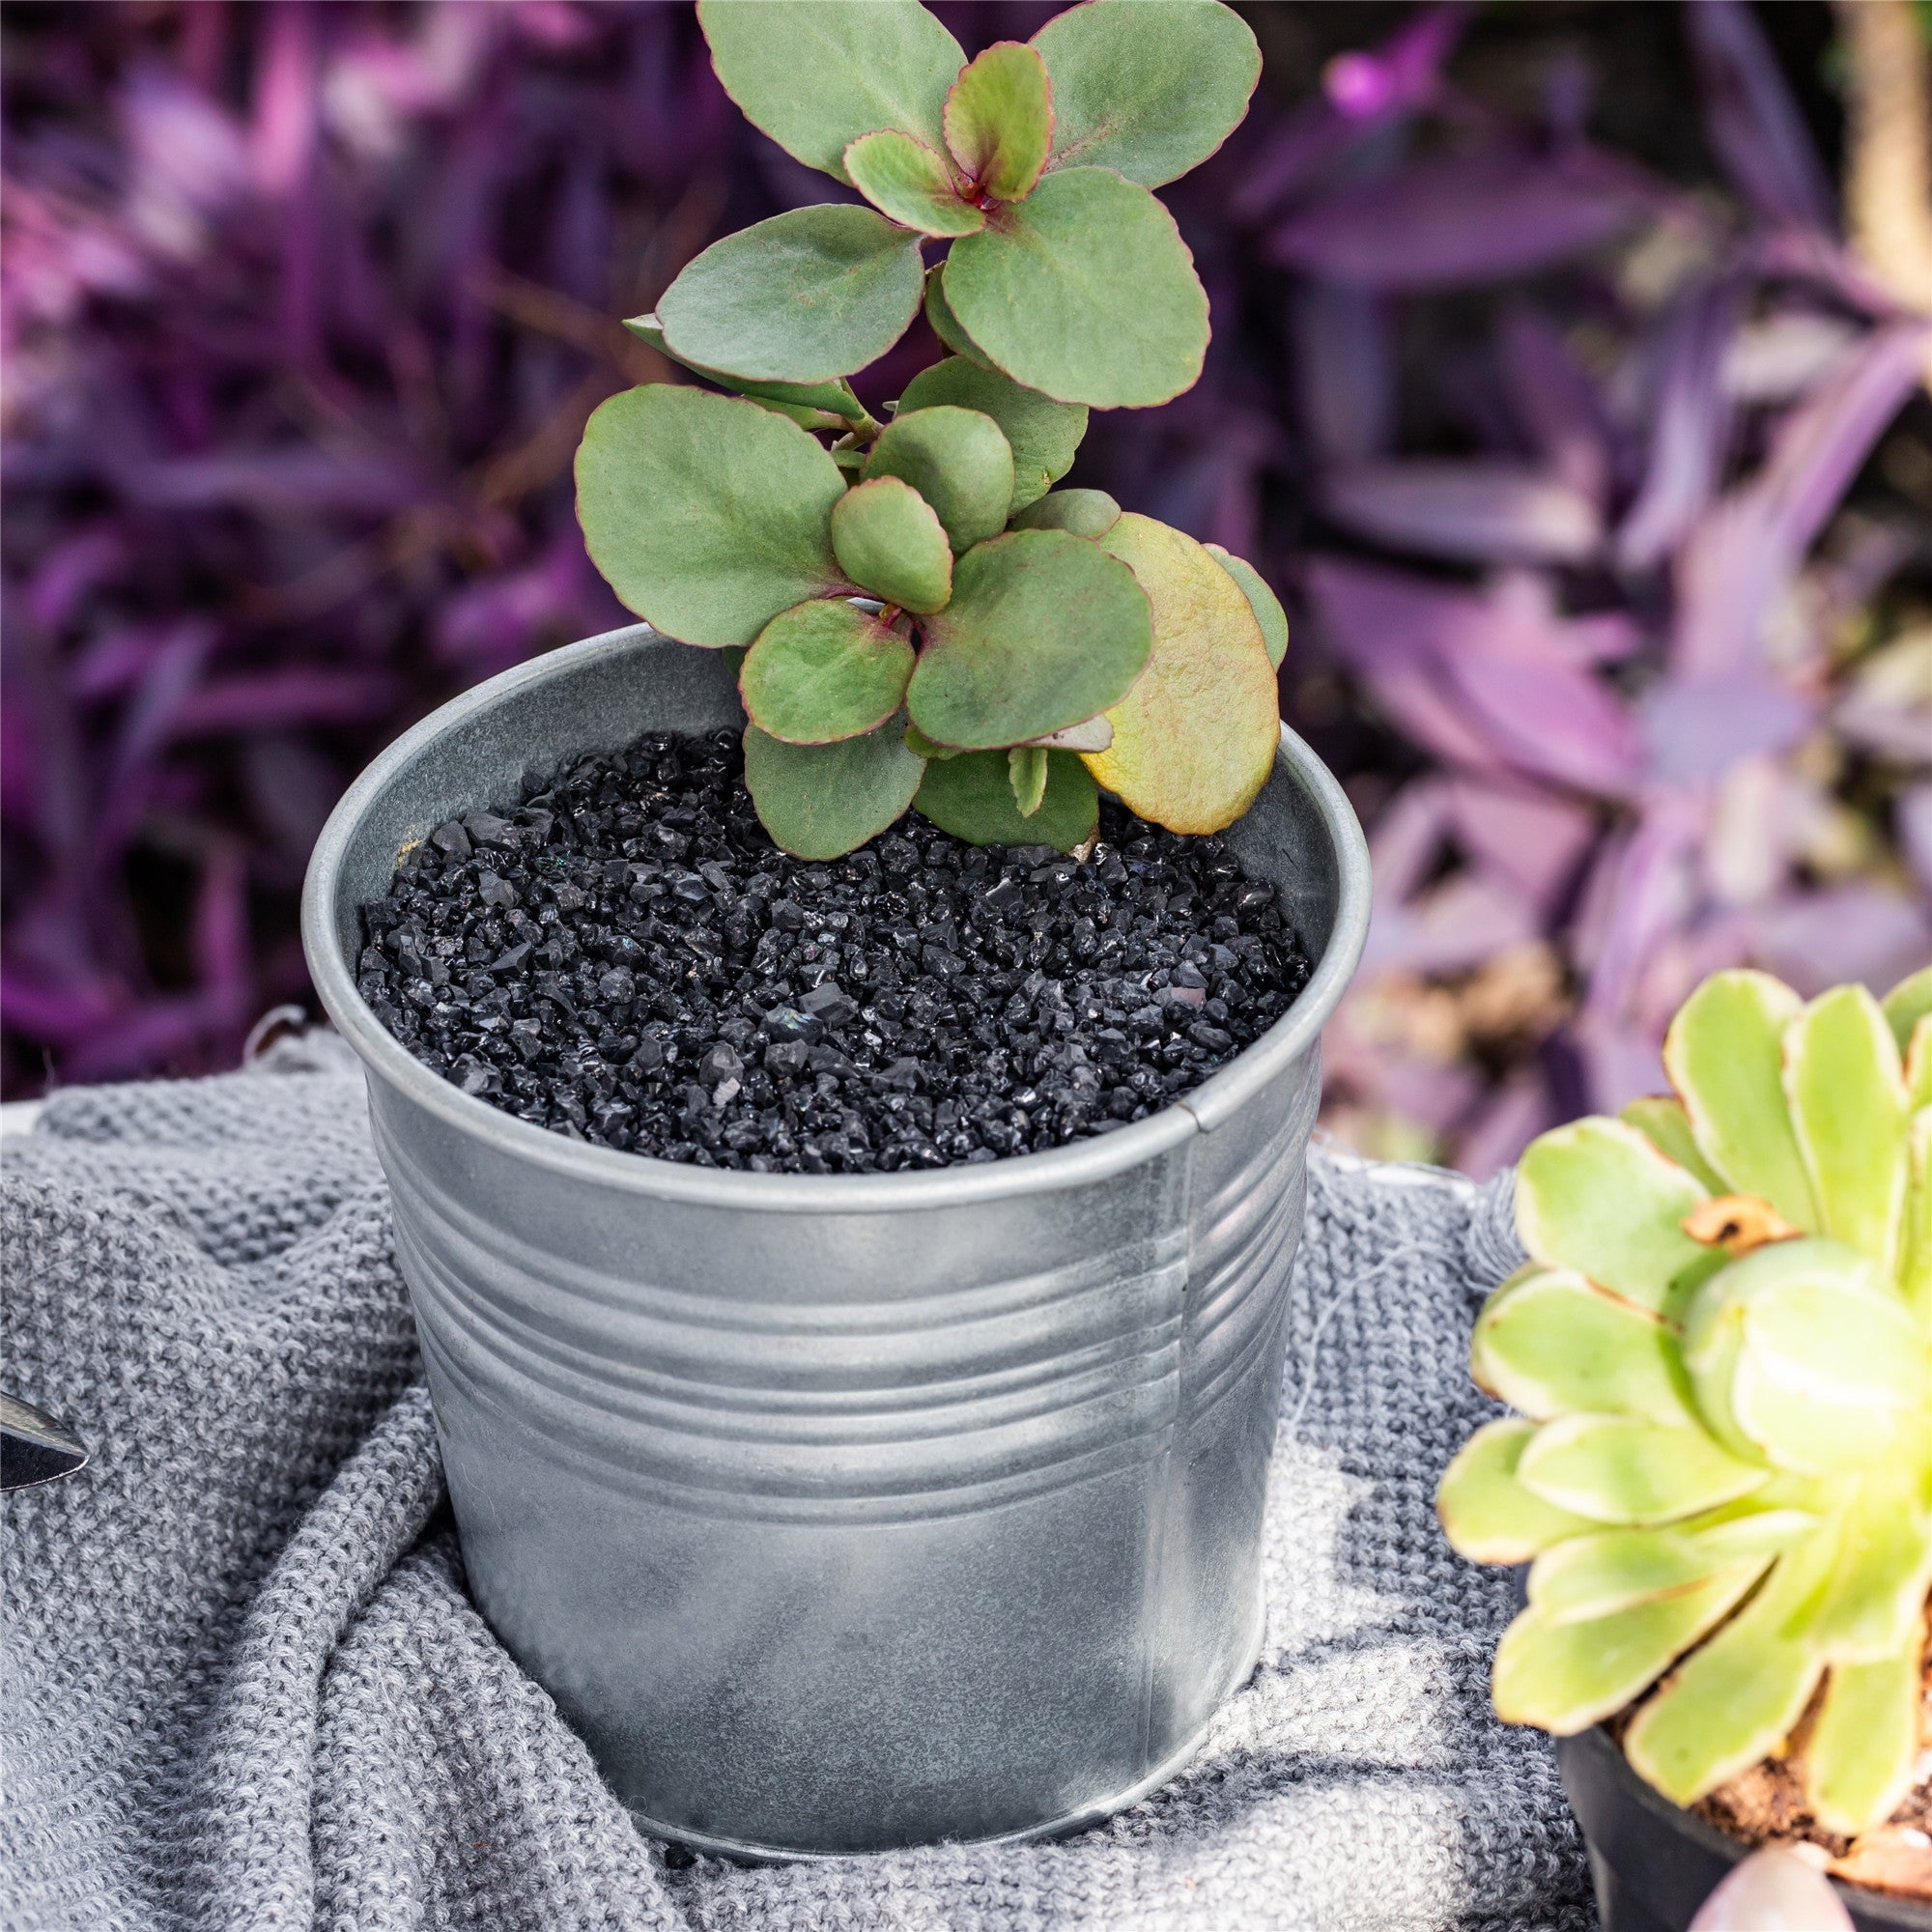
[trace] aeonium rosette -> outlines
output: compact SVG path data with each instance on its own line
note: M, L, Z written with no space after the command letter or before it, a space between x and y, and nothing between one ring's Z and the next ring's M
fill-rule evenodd
M1932 967L1878 1001L1861 986L1840 986L1808 1003L1759 972L1720 972L1694 992L1671 1024L1663 1056L1675 1096L1637 1101L1618 1120L1590 1118L1540 1137L1520 1163L1517 1224L1532 1262L1493 1292L1477 1321L1470 1360L1476 1381L1520 1413L1480 1429L1444 1474L1437 1504L1451 1544L1478 1562L1529 1565L1526 1607L1497 1647L1492 1694L1500 1717L1569 1736L1635 1704L1622 1743L1632 1767L1675 1803L1690 1804L1793 1737L1807 1801L1825 1829L1853 1834L1889 1817L1916 1775L1932 1523Z
M1219 831L1250 806L1273 765L1286 616L1252 566L1086 489L1060 490L1094 407L1151 407L1197 379L1208 337L1208 300L1175 223L1151 191L1210 156L1243 116L1261 66L1252 31L1219 0L1085 0L1025 43L997 43L969 63L946 27L912 0L700 0L699 15L721 80L750 118L800 160L857 189L867 201L794 210L718 242L686 267L652 314L627 325L664 355L735 394L651 384L611 399L591 417L578 459L579 511L591 556L627 607L686 644L741 650L747 781L767 830L795 856L830 859L874 837L910 807L972 842L1080 846L1094 834L1100 784L1143 816L1181 833ZM847 380L897 342L922 308L951 355L918 374L879 421Z

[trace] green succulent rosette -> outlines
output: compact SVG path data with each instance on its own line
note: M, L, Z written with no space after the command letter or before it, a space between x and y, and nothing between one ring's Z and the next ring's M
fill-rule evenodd
M1623 1744L1632 1767L1673 1802L1687 1805L1791 1741L1809 1805L1827 1830L1856 1834L1891 1815L1915 1776L1932 1536L1932 967L1877 1000L1861 986L1839 986L1809 1002L1760 972L1721 972L1700 985L1672 1022L1663 1058L1675 1093L1549 1132L1529 1147L1518 1171L1518 1227L1531 1262L1492 1293L1476 1322L1470 1363L1477 1383L1520 1412L1480 1429L1444 1473L1436 1503L1451 1545L1481 1563L1528 1564L1527 1605L1497 1646L1492 1697L1501 1718L1567 1736L1635 1705Z

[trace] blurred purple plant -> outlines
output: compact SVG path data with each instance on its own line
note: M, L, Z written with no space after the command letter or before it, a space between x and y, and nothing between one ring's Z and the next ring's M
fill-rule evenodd
M1412 11L1380 45L1339 47L1311 93L1274 65L1248 126L1171 197L1215 303L1208 377L1168 410L1098 417L1074 478L1258 560L1300 607L1286 706L1350 781L1378 846L1378 916L1364 978L1330 1037L1331 1120L1375 1147L1494 1165L1553 1118L1655 1086L1657 1031L1691 980L1721 961L1758 957L1799 983L1885 977L1932 952L1932 632L1889 589L1922 535L1841 509L1851 481L1926 367L1922 327L1890 305L1836 240L1828 174L1742 0L1697 0L1682 15L1720 183L1666 179L1592 140L1587 64L1549 59L1535 114L1460 77L1468 41L1520 29L1440 5ZM668 372L621 328L714 234L824 191L728 108L683 5L186 3L9 9L4 145L4 915L0 965L8 1086L231 1065L254 1014L305 989L291 914L308 846L332 799L375 747L455 688L621 616L582 558L568 466L583 417L611 389ZM967 48L1029 33L1053 5L941 6ZM1365 14L1307 9L1330 43ZM1260 12L1271 42L1305 10Z

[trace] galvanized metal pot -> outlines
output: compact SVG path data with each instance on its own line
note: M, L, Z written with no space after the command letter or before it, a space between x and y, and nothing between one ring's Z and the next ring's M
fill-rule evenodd
M573 1142L500 1113L429 1072L383 1029L355 989L359 906L385 891L400 850L456 811L513 798L521 776L657 728L702 730L741 720L723 659L632 628L554 652L470 691L396 742L351 787L319 840L306 884L303 932L314 980L334 1022L362 1057L470 1582L485 1616L589 1742L608 1779L649 1831L752 1857L867 1852L937 1839L1042 1835L1101 1818L1169 1776L1258 1656L1259 1532L1282 1372L1284 1312L1318 1088L1318 1037L1356 963L1368 923L1368 863L1358 824L1334 780L1290 732L1261 801L1230 837L1248 867L1276 882L1318 968L1289 1015L1182 1101L1110 1134L1053 1151L934 1172L819 1178L701 1170Z

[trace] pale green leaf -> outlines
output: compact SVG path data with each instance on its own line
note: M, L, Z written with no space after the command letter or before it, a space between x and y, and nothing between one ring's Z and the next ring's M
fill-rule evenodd
M795 857L810 861L828 860L850 852L895 822L911 805L926 766L906 749L896 718L867 734L825 745L792 746L750 725L744 733L745 778L759 817L776 843Z
M669 347L657 317L654 313L626 319L623 327L667 357L768 407L777 407L807 428L851 425L873 430L877 426L845 379L810 384L747 383L715 369L704 368L678 355ZM825 423L810 419L823 416Z
M1694 1420L1674 1374L1675 1337L1659 1316L1600 1292L1577 1272L1531 1267L1520 1272L1490 1296L1477 1320L1472 1338L1470 1367L1478 1386L1537 1420L1576 1410L1636 1416L1687 1426Z
M1812 1693L1824 1664L1816 1646L1803 1635L1804 1609L1828 1574L1834 1540L1827 1530L1778 1558L1770 1577L1736 1616L1690 1657L1652 1699L1639 1709L1624 1738L1627 1758L1640 1776L1679 1805L1687 1805L1766 1755L1785 1739Z
M928 738L914 725L907 724L903 736L907 748L917 755L926 759L949 760L976 754L964 753L957 747L943 746Z
M1681 1357L1707 1426L1735 1450L1803 1474L1825 1475L1859 1469L1886 1456L1915 1424L1926 1399L1927 1351L1908 1310L1868 1259L1839 1243L1818 1237L1775 1242L1726 1265L1699 1288L1686 1308Z
M1889 1820L1912 1787L1918 1750L1918 1725L1921 1695L1920 1643L1915 1638L1888 1657L1869 1663L1835 1665L1830 1672L1820 1712L1804 1750L1803 1775L1805 1795L1821 1826L1853 1837Z
M1130 566L1151 605L1153 645L1146 669L1107 715L1116 734L1107 751L1087 755L1095 778L1139 815L1178 833L1218 832L1245 812L1272 772L1280 732L1278 687L1253 611L1233 580L1195 539L1145 516L1125 512L1099 541L1099 548Z
M981 355L1019 383L1060 400L1100 407L1148 407L1167 401L1192 385L1200 374L1208 337L1208 299L1172 216L1149 191L1103 167L1080 167L1047 175L1026 200L994 210L984 231L956 241L947 260L944 288L951 309Z
M913 487L936 512L954 551L965 551L1003 529L1013 491L1014 467L1011 447L994 419L980 411L951 406L900 410L874 444L866 466L867 477L897 476Z
M1021 817L1031 819L1039 811L1046 788L1049 753L1038 746L1014 746L1008 753L1009 787Z
M624 604L671 638L701 645L747 645L779 611L839 586L841 576L827 534L830 515L846 489L837 465L809 434L750 402L685 387L654 384L626 391L602 404L587 424L576 464L579 514L590 556Z
M843 154L850 141L874 129L898 129L936 149L943 147L942 112L946 96L965 58L958 44L937 18L913 0L699 0L698 16L724 90L751 121L805 164L844 180Z
M1689 1115L1699 1150L1732 1192L1763 1198L1791 1225L1813 1232L1819 1225L1810 1184L1791 1125L1782 1084L1782 1037L1803 1005L1789 987L1760 972L1733 970L1717 973L1702 982L1674 1016L1666 1036L1663 1055L1666 1071Z
M1898 1277L1900 1290L1916 1321L1923 1327L1932 1328L1932 1104L1926 1104L1915 1116L1908 1132L1908 1186L1904 1236ZM1918 1034L1922 1040L1932 1036L1932 1021L1920 1021Z
M955 562L952 599L944 611L923 621L925 642L907 696L911 720L931 738L966 749L1004 748L1083 722L1116 702L1143 669L1152 641L1148 601L1130 570L1093 545L1062 531L1010 532L970 549Z
M1568 1540L1539 1554L1530 1571L1527 1587L1529 1605L1551 1625L1607 1617L1641 1604L1686 1593L1743 1559L1727 1559L1678 1529L1611 1529ZM1757 1558L1761 1572L1773 1560L1768 1552Z
M873 616L842 599L821 599L800 604L771 619L752 648L740 672L740 689L749 717L763 731L793 744L820 745L871 731L898 711L915 658L910 642Z
M1932 1105L1932 1015L1925 1015L1917 1022L1905 1053L1904 1073L1909 1106L1914 1113Z
M1689 1648L1730 1612L1763 1568L1757 1560L1743 1561L1676 1595L1643 1603L1603 1618L1557 1623L1532 1608L1518 1617L1499 1641L1492 1672L1492 1698L1497 1715L1507 1722L1534 1725L1557 1736L1575 1735L1622 1710Z
M1461 1555L1477 1562L1503 1565L1520 1564L1568 1537L1595 1532L1597 1525L1592 1520L1555 1507L1522 1487L1515 1474L1523 1450L1535 1434L1535 1424L1511 1416L1481 1426L1452 1460L1438 1486L1435 1506L1448 1541Z
M1864 1252L1889 1270L1895 1258L1904 1205L1906 1178L1906 1097L1899 1053L1885 1012L1864 986L1844 984L1808 1004L1785 1031L1783 1082L1794 1131L1818 1208L1820 1231Z
M1540 1135L1521 1155L1515 1193L1518 1233L1530 1256L1550 1265L1575 1268L1601 1286L1650 1310L1663 1310L1679 1278L1710 1265L1710 1250L1683 1232L1683 1220L1706 1197L1703 1185L1659 1152L1639 1131L1618 1121L1591 1117Z
M931 237L952 237L976 232L985 224L982 212L960 195L944 156L910 135L889 128L859 136L845 151L845 173L872 206L897 223Z
M1051 79L1055 120L1053 165L1103 165L1151 188L1185 173L1212 154L1243 117L1261 71L1261 55L1253 34L1236 14L1211 0L1091 0L1058 14L1033 37Z
M971 843L982 845L1048 845L1069 853L1093 838L1097 825L1097 789L1084 766L1071 753L1046 753L1046 775L1040 807L1030 818L1020 816L1010 781L1008 754L1000 751L949 753L928 764L914 808L943 830Z
M1730 1192L1726 1182L1711 1168L1698 1148L1686 1109L1674 1095L1648 1095L1631 1101L1620 1110L1618 1118L1643 1134L1666 1158L1681 1167L1714 1196Z
M1893 1035L1901 1058L1909 1051L1914 1033L1919 1022L1932 1013L1932 965L1927 965L1898 983L1884 997L1883 1009Z
M814 384L848 375L877 359L902 335L919 309L923 281L918 237L869 208L833 204L796 209L769 218L716 242L686 266L659 303L658 318L670 353L699 369L724 372L724 380Z
M1286 612L1272 590L1252 564L1212 542L1204 546L1237 582L1246 597L1260 626L1270 663L1278 669L1285 658L1289 638L1289 627Z
M1668 1426L1623 1416L1571 1414L1546 1424L1526 1447L1518 1467L1518 1480L1548 1502L1609 1525L1648 1526L1692 1516L1764 1486L1768 1470L1726 1454L1702 1430Z
M1104 537L1122 514L1118 501L1106 493L1095 489L1079 488L1048 492L1010 519L1014 528L1058 528L1094 541Z
M1839 1516L1840 1541L1830 1581L1811 1620L1810 1630L1829 1662L1870 1663L1895 1652L1920 1631L1928 1590L1932 1585L1932 1531L1918 1489L1919 1471L1910 1468L1875 1468L1858 1481L1857 1492ZM1923 1426L1932 1431L1932 1417Z
M944 107L944 128L948 149L970 183L1001 202L1021 199L1033 189L1046 161L1055 122L1045 64L1035 48L1009 41L988 45L956 78Z
M943 608L951 595L953 554L936 512L909 484L896 476L880 476L852 487L832 509L830 530L834 553L852 582L887 602L923 615Z
M1009 515L1035 502L1070 468L1090 418L1085 407L1056 402L966 356L953 355L915 375L898 403L901 414L942 405L979 412L997 423L1011 448L1014 478Z

